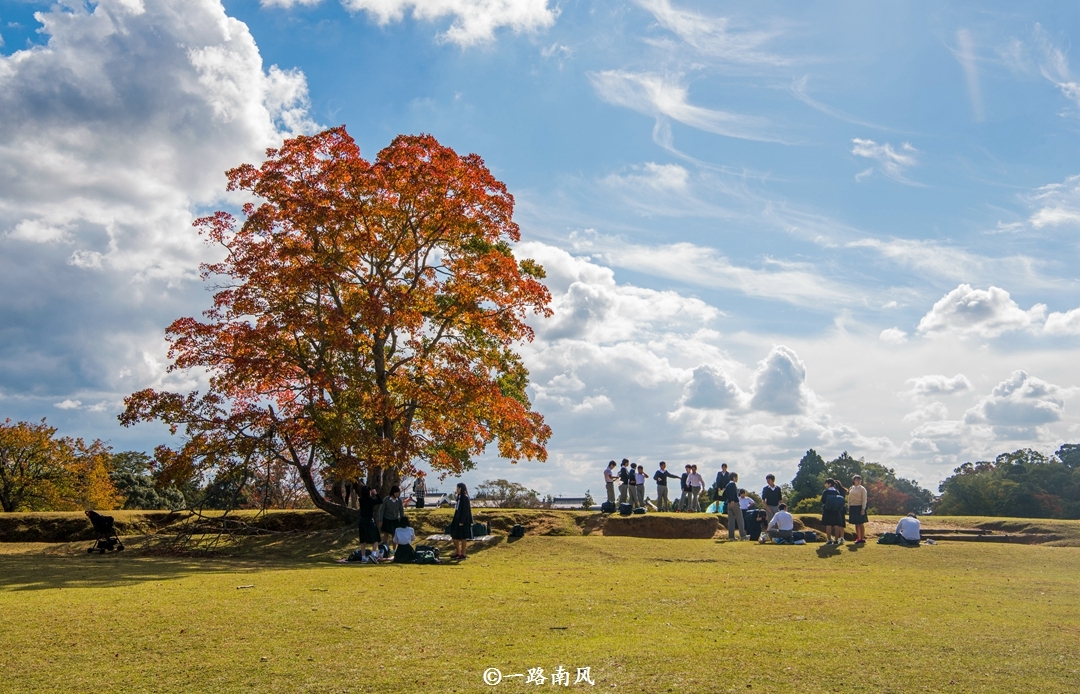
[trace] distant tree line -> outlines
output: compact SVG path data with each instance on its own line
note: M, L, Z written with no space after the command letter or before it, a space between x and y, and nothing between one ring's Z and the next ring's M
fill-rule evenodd
M955 469L953 475L940 484L941 495L935 504L935 512L944 515L1010 516L1015 517L1080 519L1080 444L1066 444L1050 457L1031 449L1023 449L999 455L992 461L968 462Z
M129 451L115 453L100 439L88 444L82 440L56 436L57 429L45 423L13 422L9 419L0 424L0 509L5 512L135 509L160 510L201 507L207 509L260 508L306 508L312 506L301 480L285 465L266 467L231 467L223 474L203 477L193 469L188 476L165 475L156 460L143 452Z
M828 463L813 449L809 449L800 461L796 474L790 485L785 485L785 499L794 512L810 513L820 511L820 500L826 478L837 480L845 487L851 487L853 475L860 475L868 492L870 514L891 515L903 515L910 512L924 513L931 509L935 498L931 491L922 487L913 479L898 478L894 470L879 463L867 462L861 458L853 458L846 451Z

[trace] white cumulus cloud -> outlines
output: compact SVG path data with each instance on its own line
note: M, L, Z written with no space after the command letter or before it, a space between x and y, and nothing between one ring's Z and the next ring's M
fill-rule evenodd
M932 374L908 379L907 383L911 385L909 393L919 397L928 397L940 395L950 395L964 392L972 388L970 381L962 374L957 374L952 377L936 374Z
M976 289L965 283L942 297L918 323L918 332L925 334L948 332L985 337L994 337L1010 331L1034 329L1041 326L1046 316L1046 305L1038 304L1025 311L1012 299L1006 290L992 286L985 290Z
M1059 387L1028 375L1024 370L1017 370L1007 379L998 384L991 393L965 414L965 423L986 423L1007 429L1019 429L1058 421L1063 416L1064 404Z
M760 364L754 378L753 391L750 406L755 409L780 414L802 414L807 408L806 367L793 350L781 345L773 348L769 354Z
M452 17L450 27L439 38L464 47L493 41L497 29L505 27L517 32L536 32L553 26L559 14L558 6L549 7L549 0L341 0L341 4L350 11L369 13L379 25L402 21L407 14L419 21L435 21ZM261 0L264 6L286 7L318 4L321 0Z

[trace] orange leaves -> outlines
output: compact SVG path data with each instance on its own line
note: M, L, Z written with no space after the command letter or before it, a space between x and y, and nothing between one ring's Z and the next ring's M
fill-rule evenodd
M445 472L459 472L493 440L506 457L544 459L549 430L526 396L527 375L512 347L533 335L525 320L529 314L550 315L542 268L532 260L517 261L510 245L521 237L513 217L514 199L476 155L460 156L428 135L399 136L371 162L365 161L343 126L315 135L289 139L259 167L245 164L228 172L229 189L249 191L262 201L245 207L242 225L223 212L196 221L209 241L228 249L225 261L204 267L204 276L224 285L202 320L180 318L167 329L175 368L201 368L210 372L213 401L170 398L169 394L133 394L122 422L158 418L212 441L224 429L236 440L259 440L269 453L300 467L318 460L327 479L355 477L372 468L404 469L420 459Z

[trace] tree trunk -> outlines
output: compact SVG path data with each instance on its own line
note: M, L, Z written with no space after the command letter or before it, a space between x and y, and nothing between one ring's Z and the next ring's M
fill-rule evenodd
M317 487L309 466L297 466L298 473L311 500L316 507L332 515L347 524L354 524L359 522L359 510L352 509L345 505L335 503L326 499Z
M381 496L388 497L393 486L400 486L401 477L399 471L395 469L371 468L368 473L367 482L367 486L376 488Z

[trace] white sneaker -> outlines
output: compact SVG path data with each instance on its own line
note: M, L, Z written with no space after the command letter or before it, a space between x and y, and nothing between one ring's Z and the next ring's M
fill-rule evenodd
M843 545L845 542L846 541L842 538L836 543L839 545Z

